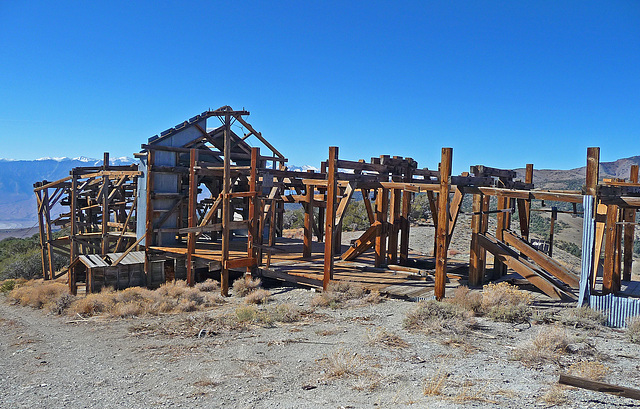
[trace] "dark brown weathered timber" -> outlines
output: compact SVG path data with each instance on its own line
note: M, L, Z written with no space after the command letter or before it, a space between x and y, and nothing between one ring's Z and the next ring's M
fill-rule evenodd
M616 267L615 269L616 258L615 253L616 251L618 211L618 206L610 205L607 208L607 213L605 232L605 252L603 272L603 294L614 293L620 291L620 276L616 274Z
M195 167L198 160L198 150L192 149L190 153L189 193L188 204L188 225L189 229L194 229L197 224L196 205L197 207L197 177ZM187 239L187 253L186 257L187 279L187 285L191 286L195 286L195 280L194 261L193 257L196 245L196 236L195 231L190 230Z
M438 208L437 243L435 281L435 286L434 291L436 299L440 300L445 297L446 274L448 233L449 209L449 200L450 182L449 178L451 174L452 160L452 148L442 148L440 171L440 178L439 182L440 186Z
M380 267L386 263L386 241L387 219L388 207L389 201L388 196L388 190L384 188L380 188L377 193L376 202L376 221L380 223L375 240L375 267Z
M315 187L312 185L307 185L306 187L307 191L305 197L306 195L306 202L304 205L304 224L303 247L303 258L310 258L312 254L312 249L313 229L312 231L313 217L314 195Z
M376 221L360 236L348 250L344 252L341 256L342 260L347 261L353 260L363 253L369 249L374 246L375 240L379 227L381 223Z
M633 256L634 233L636 218L636 209L628 208L624 210L624 263L622 280L627 281L631 280ZM638 165L632 165L630 171L630 183L638 183L639 171Z
M480 266L482 259L480 255L481 247L478 242L478 236L482 231L482 208L483 194L473 194L472 209L473 213L471 223L472 236L471 237L470 255L469 264L469 287L477 287L483 284L483 278L484 269Z
M586 180L585 184L586 188L586 195L596 196L596 189L598 184L599 170L599 166L600 148L596 147L588 147L587 150L587 157Z
M561 384L577 387L610 394L631 399L640 400L640 390L632 388L615 385L570 375L561 374L558 382Z
M496 217L497 217L496 237L499 241L503 241L503 233L506 228L507 230L507 216L506 212L502 211L508 209L508 205L509 197L499 196L497 199L497 208L498 212ZM494 259L494 267L493 278L497 279L502 276L506 275L507 269L506 265L498 258Z
M222 241L221 245L222 249L221 289L221 293L224 297L229 295L229 271L226 266L229 259L230 231L229 224L231 220L231 204L229 194L231 191L231 173L230 169L231 163L231 115L226 113L224 125L224 165L223 188L222 221ZM237 118L241 119L240 115Z
M516 249L523 255L529 258L547 272L573 288L578 288L579 282L579 277L549 256L543 253L538 251L522 239L516 236L511 231L503 231L503 241Z
M398 237L400 230L401 217L400 215L401 197L402 191L398 189L392 189L390 195L391 193L389 216L390 214L390 220L388 237L388 241L387 264L396 264L398 256Z
M336 211L337 182L336 177L337 171L338 151L338 147L329 147L328 169L326 173L327 177L327 181L326 204L327 202L325 220L326 218L325 235L324 262L323 290L326 290L333 277L334 257L333 259L335 245L334 244L334 227Z

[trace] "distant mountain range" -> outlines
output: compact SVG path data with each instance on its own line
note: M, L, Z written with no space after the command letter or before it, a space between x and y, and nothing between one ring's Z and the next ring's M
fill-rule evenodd
M0 229L30 228L36 223L36 202L33 190L33 184L38 181L54 181L68 176L71 169L75 167L86 166L102 166L102 160L84 157L71 158L65 157L51 158L47 157L34 160L24 160L0 159ZM552 189L580 189L584 182L586 167L567 170L553 170L543 169L534 171L534 184L538 187ZM612 162L604 162L600 164L600 178L614 177L628 179L631 165L636 164L640 165L640 156L634 156ZM123 165L137 163L135 159L127 157L109 159L112 165ZM303 171L319 169L308 165L300 166L288 165L289 170ZM524 169L516 169L519 178L524 178Z

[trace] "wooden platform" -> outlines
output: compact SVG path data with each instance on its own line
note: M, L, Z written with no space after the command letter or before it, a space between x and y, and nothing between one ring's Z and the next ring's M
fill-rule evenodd
M384 295L417 300L433 298L434 292L433 267L421 270L424 274L417 274L414 268L409 271L398 271L399 266L391 268L375 268L373 251L369 250L353 261L343 261L336 257L333 280L354 282L369 291L378 291ZM264 277L314 287L321 288L324 271L323 257L324 243L312 242L312 257L302 258L303 241L286 238L278 238L274 247L263 250L262 264L258 269L259 274ZM194 254L196 258L209 261L221 261L221 244L199 242ZM467 266L465 262L448 261L448 274L447 293L459 285L459 279L467 277L455 272ZM231 259L246 257L246 242L231 242L230 255ZM155 251L178 255L186 255L186 245L171 247L151 247ZM426 266L434 265L434 261L413 253L413 261ZM349 246L342 246L342 252L347 250Z

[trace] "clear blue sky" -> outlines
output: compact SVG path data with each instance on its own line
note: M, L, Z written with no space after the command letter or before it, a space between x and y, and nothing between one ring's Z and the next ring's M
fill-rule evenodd
M147 138L209 108L226 105L251 111L248 120L290 159L290 164L316 164L327 156L329 145L339 145L342 158L355 160L385 154L414 157L422 167L436 168L442 146L453 146L454 172L459 173L475 163L511 169L532 161L538 168L571 168L585 165L586 146L600 146L603 162L640 153L640 1L545 1L331 2L309 1L283 2L162 2L102 1L88 2L0 0L0 157L26 159L48 156L99 156L107 149L113 156L131 156Z

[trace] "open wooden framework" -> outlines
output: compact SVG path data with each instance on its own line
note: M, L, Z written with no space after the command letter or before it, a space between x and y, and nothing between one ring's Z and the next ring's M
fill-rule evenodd
M605 180L598 185L599 149L589 148L585 191L545 191L533 188L533 165L527 165L524 180L516 179L516 172L479 165L460 175L452 175L453 149L442 148L440 163L432 169L420 168L414 159L385 155L366 161L341 159L337 147L330 147L328 158L320 164L320 171L291 171L286 166L287 159L244 118L250 113L225 106L196 116L152 138L141 147L139 166L111 167L106 153L103 168L74 168L70 176L56 182L41 182L34 185L38 202L44 278L54 278L51 252L58 251L70 256L69 284L75 293L78 281L87 283L87 293L97 287L90 284L92 275L77 269L90 261L76 262L79 255L99 254L109 267L118 265L133 250L144 250L143 270L148 284L152 286L173 278L185 278L190 286L206 276L220 276L222 293L228 295L230 271L325 287L339 275L341 279L388 280L390 286L397 286L398 273L406 280L418 278L414 294L432 294L438 299L445 297L449 249L464 197L472 196L471 246L467 281L470 286L480 286L487 281L503 277L511 269L553 299L575 299L580 277L552 258L552 253L538 250L530 241L529 224L533 201L582 203L585 194L596 198L595 260L589 274L592 291L620 292L620 282L631 278L634 220L640 201L637 166L633 168L629 180ZM436 232L434 242L434 273L431 279L409 250L410 215L413 196L421 192L427 195ZM341 246L342 223L349 205L356 195L362 198L371 225L350 247ZM281 235L284 204L301 203L305 213L303 241L295 242L277 238ZM69 235L53 240L52 226L69 227ZM58 202L70 209L52 220L52 208ZM489 217L495 217L498 225L494 233L488 229ZM487 270L487 251L494 256L494 269ZM511 230L512 219L517 213L519 230ZM599 270L603 278L601 288L595 288ZM248 145L251 137L261 148Z

